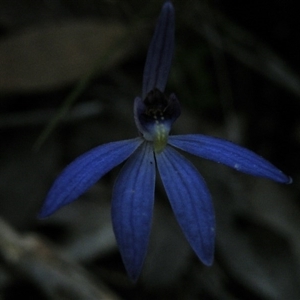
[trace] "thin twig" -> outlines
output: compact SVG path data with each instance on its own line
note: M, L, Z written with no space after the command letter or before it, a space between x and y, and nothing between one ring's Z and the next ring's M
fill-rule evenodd
M0 253L1 259L9 269L22 275L36 283L47 295L49 299L58 300L67 299L90 300L118 300L119 298L102 283L93 281L92 276L83 268L75 262L64 257L49 245L36 236L22 236L15 231L7 222L0 218Z

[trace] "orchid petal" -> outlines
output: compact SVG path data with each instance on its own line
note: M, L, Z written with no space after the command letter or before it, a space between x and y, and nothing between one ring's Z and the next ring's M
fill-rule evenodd
M150 233L154 199L155 175L155 162L153 152L153 147L150 142L145 142L128 160L122 169L115 182L112 199L112 218L113 226L116 238L124 264L128 274L133 281L137 279L141 271L145 257Z
M156 159L159 172L168 197L176 217L189 243L201 261L206 265L211 265L213 260L215 233L215 223L214 212L209 191L203 179L194 166L186 159L170 146L167 146L165 150L159 154L156 154Z
M151 41L148 51L144 70L143 79L143 84L142 97L144 100L146 96L152 89L157 88L162 92L164 92L168 77L171 66L172 56L173 58L174 45L175 15L174 8L171 2L167 1L163 6L155 29L154 35Z
M223 164L233 168L238 171L252 175L267 178L282 183L291 183L292 179L284 174L277 168L265 159L251 151L226 140L199 134L192 134L190 135L180 135L170 136L168 142L171 145L182 150L197 156Z
M137 148L141 144L143 140L139 138L109 143L95 148L82 155L69 165L64 170L54 183L47 196L44 204L38 216L42 218L49 216L61 207L71 202L80 196L101 178L105 174L128 158Z

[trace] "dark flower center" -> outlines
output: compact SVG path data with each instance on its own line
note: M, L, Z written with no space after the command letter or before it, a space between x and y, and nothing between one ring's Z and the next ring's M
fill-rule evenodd
M177 118L180 114L180 106L178 101L174 94L172 94L168 97L158 89L155 88L149 92L144 100L140 98L135 99L135 120L138 128L145 140L154 142L154 149L156 152L160 152L164 149L166 145L168 140L168 136L172 125Z
M143 102L145 106L145 110L141 115L145 122L149 122L154 121L162 122L174 119L174 110L173 99L170 98L172 97L167 97L166 95L156 88L155 88L149 92Z

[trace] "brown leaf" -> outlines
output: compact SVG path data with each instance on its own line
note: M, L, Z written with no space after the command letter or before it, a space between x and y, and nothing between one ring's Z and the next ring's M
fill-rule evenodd
M72 82L89 73L96 67L107 68L119 62L128 52L128 47L120 47L120 42L126 34L126 28L123 24L117 23L105 23L97 21L87 20L79 20L73 21L70 20L57 23L48 24L43 27L35 28L28 28L16 36L11 36L4 40L0 44L0 91L5 92L20 91L41 90L59 87Z

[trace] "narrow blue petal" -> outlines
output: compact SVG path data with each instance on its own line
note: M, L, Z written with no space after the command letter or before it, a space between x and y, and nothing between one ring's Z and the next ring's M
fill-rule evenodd
M152 89L157 88L162 92L164 92L168 77L171 66L174 48L174 41L175 15L174 8L171 2L167 1L163 6L155 29L154 35L150 44L147 55L144 71L143 80L143 84L142 97L144 100L146 96Z
M56 180L50 190L47 196L43 206L38 216L42 218L49 216L61 207L73 201L81 195L105 174L113 168L128 158L137 148L141 144L143 140L139 138L115 142L102 145L91 150L82 155L69 165L64 170Z
M292 179L284 174L277 168L265 159L251 151L245 148L225 140L213 137L197 134L192 134L190 135L180 135L170 136L168 140L169 144L194 155L220 163L233 168L238 171L246 173L255 176L263 177L282 183L291 183Z
M212 265L214 253L215 229L215 221L214 212L209 191L203 179L194 166L186 159L170 146L167 146L165 150L159 154L156 154L156 159L159 172L164 186L175 215L185 235L191 246L201 261L206 265Z
M112 200L112 218L113 226L116 238L125 267L130 278L134 281L136 281L141 271L146 254L151 226L151 222L153 210L155 179L155 163L152 144L148 142L144 142L144 144L131 156L122 169L115 183Z

